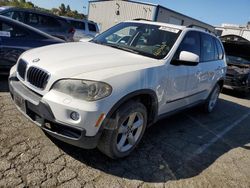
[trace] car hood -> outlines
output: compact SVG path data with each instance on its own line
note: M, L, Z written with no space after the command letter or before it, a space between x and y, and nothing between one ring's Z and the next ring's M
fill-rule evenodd
M77 42L73 43L69 43L52 45L31 50L23 54L21 58L28 62L30 66L34 66L39 67L47 71L52 75L63 78L75 77L75 76L100 70L133 65L153 63L158 61L158 60L150 58L129 52L117 49L107 46L97 44L89 42Z

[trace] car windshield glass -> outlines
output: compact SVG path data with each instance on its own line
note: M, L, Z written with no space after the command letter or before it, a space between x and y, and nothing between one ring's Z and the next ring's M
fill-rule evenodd
M125 23L121 23L115 26L103 33L99 35L90 42L92 42L113 47L126 51L158 59L161 59L165 57L171 49L180 34L181 30L170 27L164 26L160 26L142 23L126 22Z
M250 65L250 61L246 59L240 57L234 56L228 56L230 55L226 56L227 63L230 64L246 64Z

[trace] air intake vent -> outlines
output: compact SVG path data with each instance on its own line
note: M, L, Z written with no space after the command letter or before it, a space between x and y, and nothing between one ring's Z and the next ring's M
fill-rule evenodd
M18 73L20 77L24 79L25 78L26 68L27 68L27 64L24 60L20 59L18 63L17 70Z
M49 74L43 70L40 69L35 67L30 67L27 72L27 81L31 84L38 88L43 89L45 88L49 78Z

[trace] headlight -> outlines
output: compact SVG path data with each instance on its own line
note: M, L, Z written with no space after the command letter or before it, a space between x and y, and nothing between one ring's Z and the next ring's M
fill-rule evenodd
M110 95L112 91L112 87L106 83L93 81L84 80L70 79L60 80L55 83L52 88L52 89L69 95L75 98L84 100L89 101L93 101L101 99Z

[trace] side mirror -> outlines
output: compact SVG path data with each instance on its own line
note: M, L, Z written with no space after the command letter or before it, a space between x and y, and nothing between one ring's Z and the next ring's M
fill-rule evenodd
M172 60L171 64L174 65L179 65L194 66L198 65L199 61L199 56L193 53L185 51L181 51L179 57L179 59L176 59Z
M78 41L83 42L88 42L94 38L82 38Z

